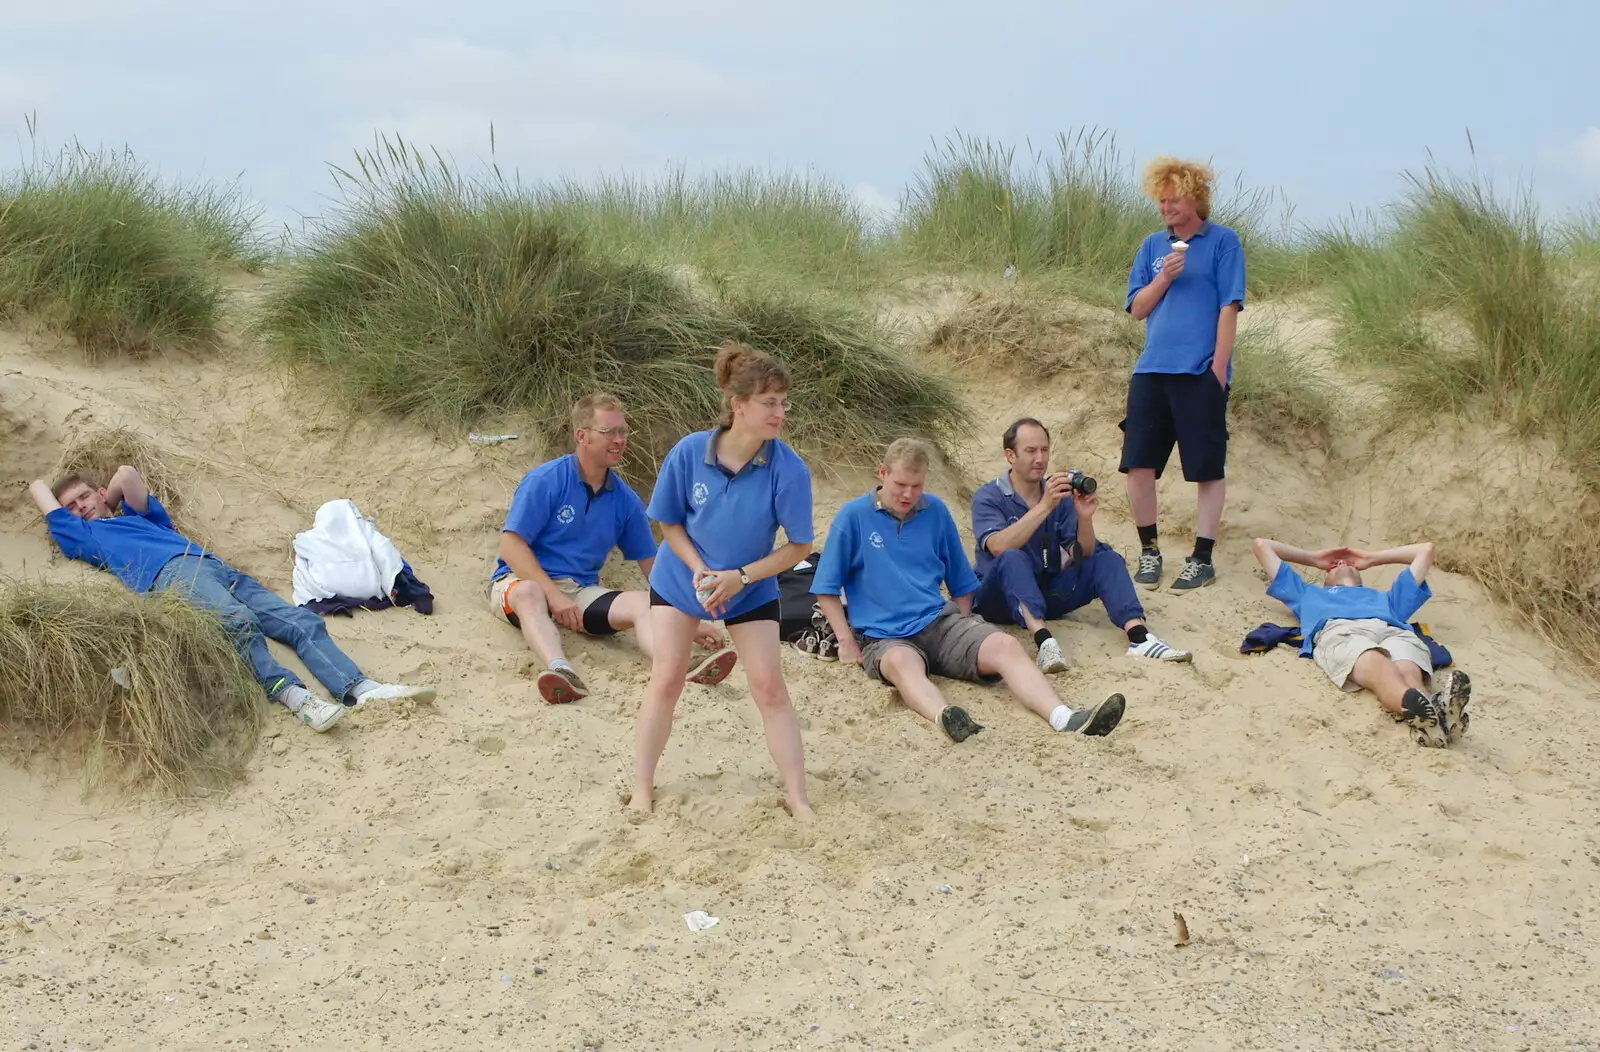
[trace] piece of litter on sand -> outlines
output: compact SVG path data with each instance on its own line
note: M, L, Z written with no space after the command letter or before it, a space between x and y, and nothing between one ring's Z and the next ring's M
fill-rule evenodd
M469 441L481 444L493 445L507 442L520 438L518 434L485 435L470 431L467 437Z
M698 932L709 928L719 923L720 918L710 916L705 911L697 910L682 915L691 932Z

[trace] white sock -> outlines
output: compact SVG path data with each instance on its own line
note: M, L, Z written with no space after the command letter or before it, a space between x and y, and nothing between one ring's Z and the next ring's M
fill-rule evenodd
M292 712L296 713L314 697L303 685L290 684L282 688L273 696L273 700L283 705Z
M575 671L569 660L563 657L552 660L549 665L551 670L560 670Z
M1074 711L1069 707L1063 704L1057 706L1049 716L1049 722L1053 729L1059 732L1065 731Z
M358 701L365 694L382 686L382 684L369 678L364 677L346 692L349 696Z

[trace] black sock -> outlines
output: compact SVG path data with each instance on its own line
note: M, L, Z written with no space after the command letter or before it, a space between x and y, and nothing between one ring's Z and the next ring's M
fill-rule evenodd
M1131 645L1137 646L1145 642L1149 635L1147 626L1141 624L1126 628L1126 635Z
M1201 562L1208 564L1212 562L1212 555L1215 542L1214 538L1196 536L1193 558Z
M1042 628L1034 632L1034 640L1037 646L1042 646L1045 641L1053 638L1052 634L1048 629Z
M1150 551L1158 551L1157 534L1157 525L1153 524L1148 526L1136 526L1142 549Z

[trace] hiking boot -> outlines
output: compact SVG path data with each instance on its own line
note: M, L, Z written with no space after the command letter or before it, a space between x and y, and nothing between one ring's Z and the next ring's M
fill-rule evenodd
M1410 728L1413 739L1420 746L1431 748L1444 748L1449 742L1443 708L1439 700L1442 694L1430 696L1416 689L1407 691L1403 701L1404 710L1399 718Z
M293 711L295 716L317 733L323 733L332 728L349 710L346 706L334 703L314 695L308 695Z
M1061 650L1059 643L1054 637L1049 637L1038 647L1037 664L1040 670L1046 674L1057 674L1063 672L1068 668L1068 664Z
M1165 644L1152 634L1148 634L1143 644L1130 645L1126 656L1140 657L1169 662L1192 662L1191 652L1176 649Z
M938 721L940 727L953 742L959 743L984 729L981 725L977 724L964 709L958 706L948 706L941 711Z
M1450 745L1458 742L1468 728L1470 717L1466 710L1471 694L1470 678L1466 672L1453 668L1447 673L1443 689L1436 694L1434 699L1441 716L1441 722Z
M1075 710L1064 729L1065 733L1078 733L1090 736L1103 736L1109 734L1121 721L1125 708L1125 697L1119 693L1114 693L1095 706Z
M1154 589L1158 587L1163 570L1164 564L1162 555L1159 550L1145 549L1140 552L1137 572L1133 578L1135 583L1147 589Z
M722 648L706 658L686 675L686 682L702 685L715 685L721 682L731 673L737 662L737 652L731 648Z
M1194 590L1213 583L1217 579L1213 565L1189 556L1171 586L1171 590L1176 591Z
M588 689L576 672L569 667L547 669L539 674L536 681L536 686L544 700L551 704L564 704L581 700L587 696Z

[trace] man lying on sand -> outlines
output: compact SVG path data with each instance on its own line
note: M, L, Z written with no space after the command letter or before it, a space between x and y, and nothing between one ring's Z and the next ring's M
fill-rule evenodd
M587 686L565 656L558 628L600 637L631 628L645 657L654 657L648 590L616 591L600 585L599 573L614 546L649 578L657 548L642 501L612 469L624 458L630 433L622 402L610 394L589 394L577 401L572 412L576 451L535 467L519 483L500 537L499 558L489 584L489 600L494 613L521 630L528 645L548 666L536 680L541 696L549 703L568 703L588 696ZM716 651L690 668L686 681L708 685L722 682L738 659L711 624L701 621L695 639Z
M1045 674L1064 671L1068 666L1059 643L1044 624L1098 599L1113 623L1124 631L1129 641L1128 656L1173 662L1190 662L1190 653L1167 645L1150 632L1124 558L1095 535L1094 516L1099 502L1093 479L1069 471L1049 472L1050 434L1039 420L1024 417L1011 424L1001 437L1008 471L977 489L971 501L976 570L983 582L973 600L974 609L989 623L1023 625L1032 635L1038 648L1037 665Z
M846 503L835 516L811 587L839 640L839 661L860 663L868 675L896 688L907 706L942 729L952 741L959 742L982 729L962 707L947 705L929 675L992 683L1002 679L1020 700L1059 731L1104 736L1116 727L1124 713L1124 697L1118 693L1091 707L1074 710L1061 702L1016 638L972 615L972 599L979 586L948 508L939 498L923 493L929 460L927 447L913 439L892 442L878 471L881 484L875 491ZM947 602L939 591L942 583L952 599ZM848 599L848 616L840 598L841 591Z
M1429 691L1432 665L1427 645L1407 624L1409 618L1433 595L1425 580L1435 551L1434 544L1426 541L1376 552L1340 547L1309 551L1260 537L1253 542L1253 552L1269 577L1268 594L1282 601L1298 618L1303 638L1300 654L1309 656L1344 691L1371 689L1392 717L1409 725L1418 744L1438 748L1456 742L1467 729L1471 682L1465 672L1451 669L1440 692ZM1359 572L1375 565L1409 563L1385 593L1364 586ZM1325 586L1305 583L1288 563L1311 566L1326 572Z
M352 708L370 701L405 698L432 700L435 688L384 684L369 679L333 643L320 616L283 599L177 532L165 510L133 466L120 466L106 487L97 489L79 475L65 477L52 486L35 479L29 490L46 520L48 531L64 555L111 572L136 593L170 589L217 615L271 700L283 705L316 732L327 731ZM297 675L279 664L267 648L264 636L289 645L340 705L308 691Z

